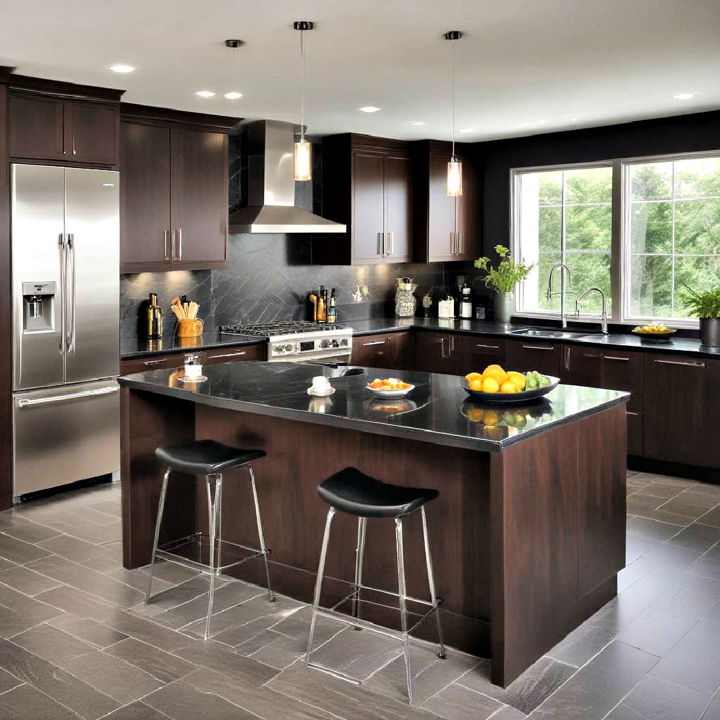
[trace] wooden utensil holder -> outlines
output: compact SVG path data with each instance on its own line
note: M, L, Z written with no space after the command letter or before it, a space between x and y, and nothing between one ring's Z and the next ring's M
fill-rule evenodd
M202 319L198 318L191 319L179 319L176 328L176 337L183 338L196 337L202 334L204 325Z

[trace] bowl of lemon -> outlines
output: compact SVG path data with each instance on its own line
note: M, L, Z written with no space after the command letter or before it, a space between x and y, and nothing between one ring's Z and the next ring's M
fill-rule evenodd
M534 371L525 372L507 371L501 366L497 364L493 364L486 367L482 373L472 372L466 375L461 381L461 386L475 400L486 402L505 404L511 403L524 402L545 396L559 385L561 379Z
M668 327L662 323L654 323L633 328L632 333L646 340L658 342L668 341L677 330Z

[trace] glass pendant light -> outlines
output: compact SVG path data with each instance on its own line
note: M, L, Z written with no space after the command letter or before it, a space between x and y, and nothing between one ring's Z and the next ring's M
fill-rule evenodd
M300 47L302 74L301 89L300 118L300 138L294 145L294 173L296 181L304 181L311 180L312 174L312 147L310 142L305 139L304 110L305 80L305 66L304 33L307 30L312 30L314 26L312 22L308 21L295 21L293 27L300 32Z
M462 35L461 31L454 30L445 33L444 38L451 42L452 71L451 76L452 114L452 147L451 156L447 168L447 196L462 196L462 163L455 154L455 41L460 39Z

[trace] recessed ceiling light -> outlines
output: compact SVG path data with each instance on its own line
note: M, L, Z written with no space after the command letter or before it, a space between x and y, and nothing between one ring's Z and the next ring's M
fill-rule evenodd
M206 98L214 97L216 94L215 92L207 90L200 90L202 91L197 91L196 94L197 95L201 97Z
M694 93L686 92L682 92L684 93L680 93L673 95L673 98L677 100L687 100L691 99L696 96L695 95Z
M459 131L461 133L467 133L474 132L475 130L475 128L459 128L458 132Z
M580 119L576 117L572 117L571 119L570 117L570 122L573 123L577 123L579 120Z
M116 64L109 66L110 70L117 73L130 73L136 70L136 67L126 64Z
M410 123L413 127L414 126L418 127L426 125L426 122L422 121L410 121Z
M243 95L242 93L234 91L232 91L224 94L225 99L233 100L241 98Z
M359 108L359 110L366 113L373 113L379 111L380 111L381 108L373 106L363 106Z

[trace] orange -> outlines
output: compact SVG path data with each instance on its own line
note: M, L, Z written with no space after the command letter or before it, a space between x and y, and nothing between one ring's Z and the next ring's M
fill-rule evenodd
M519 372L513 371L508 371L508 379L513 381L517 387L517 391L519 392L524 390L526 385L526 380L525 375Z
M497 393L500 389L500 384L496 378L492 377L485 377L482 383L482 391L486 393Z
M501 365L497 364L492 364L487 366L483 372L483 374L486 374L491 371L498 370L502 372L503 373L505 372Z
M518 389L513 380L505 380L500 387L500 393L517 393Z
M483 381L482 376L478 376L480 378L469 381L468 386L472 391L479 392L483 392Z
M507 378L507 373L501 368L499 369L492 369L484 373L484 378L490 377L495 379L500 386Z
M465 376L466 381L469 383L473 381L473 380L482 379L482 374L475 372L471 372Z

